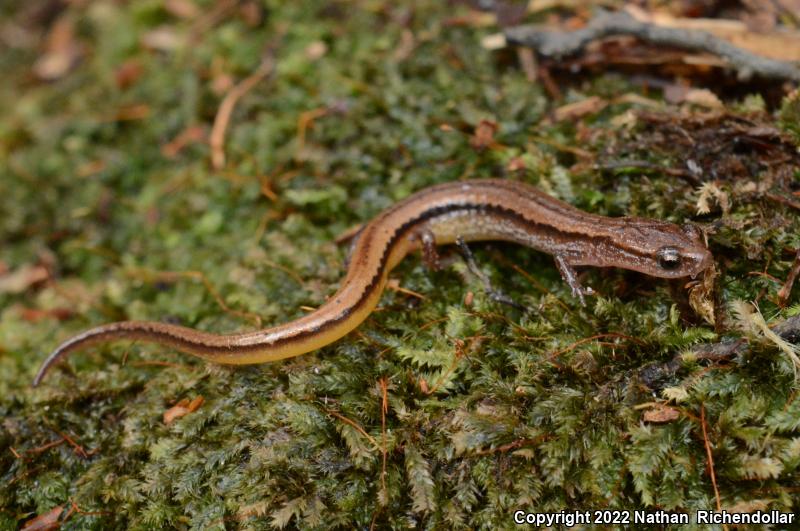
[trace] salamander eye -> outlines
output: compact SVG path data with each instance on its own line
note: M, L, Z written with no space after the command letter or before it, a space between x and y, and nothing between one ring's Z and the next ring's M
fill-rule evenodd
M681 265L681 258L679 250L677 248L668 246L662 248L657 251L656 256L659 266L665 270L675 270Z

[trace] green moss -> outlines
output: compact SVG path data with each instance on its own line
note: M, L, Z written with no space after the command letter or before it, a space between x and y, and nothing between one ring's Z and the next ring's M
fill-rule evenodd
M658 171L596 171L563 145L616 159L643 157L654 164L681 166L685 155L658 124L640 121L626 129L618 120L636 104L614 104L577 125L543 121L555 106L539 85L531 85L509 55L482 50L480 37L495 30L447 23L467 8L438 2L416 3L414 9L385 3L263 2L264 21L253 26L245 7L233 8L203 32L154 1L129 5L102 1L70 5L85 55L74 71L51 84L32 81L29 70L40 50L24 46L0 54L5 80L0 89L0 261L12 270L40 262L53 277L20 292L0 291L0 527L10 528L57 505L76 505L63 529L349 527L512 527L512 511L642 507L684 510L716 507L699 413L703 410L722 504L762 503L765 508L797 511L800 472L800 406L791 369L778 348L756 340L739 358L715 365L687 361L664 385L683 388L679 419L665 424L645 424L639 405L658 399L637 377L640 370L703 344L738 335L731 315L718 327L685 321L666 283L619 270L588 270L585 281L600 293L584 309L571 297L548 256L501 242L473 246L478 262L497 287L534 311L526 313L493 303L460 262L435 273L410 256L392 275L425 299L387 291L378 310L354 333L325 349L281 363L235 369L213 366L155 346L116 344L92 348L74 356L35 391L29 384L40 362L57 342L91 325L124 318L169 319L210 331L248 330L253 321L223 310L198 278L157 279L153 271L200 271L233 310L260 315L266 325L291 320L332 293L344 271L345 248L333 239L420 187L461 178L506 176L533 183L598 214L641 215L714 225L709 241L722 270L720 300L756 300L771 322L798 313L797 289L783 310L775 299L800 244L798 212L764 197L766 190L786 196L797 186L783 166L760 164L758 150L733 153L751 174L725 174L718 185L731 196L731 211L695 215L696 192L682 181ZM170 159L161 150L190 126L209 129L222 97L213 87L224 74L237 81L250 73L277 34L277 72L239 100L228 128L225 171L211 170L208 145L194 141ZM795 99L787 99L778 118L759 112L764 102L752 96L737 110L758 123L799 131ZM569 93L569 101L633 91L623 77L607 75ZM179 47L159 52L141 46L143 35L163 26L174 32ZM469 138L482 119L498 124L496 149L475 150ZM181 399L205 398L200 409L166 425L162 414ZM142 75L125 89L117 85L114 74L124 61L140 64ZM308 126L302 146L297 129L303 112L328 108ZM2 24L26 24L26 10L3 8ZM677 124L702 140L720 124ZM414 49L399 54L406 30L414 36ZM308 46L324 42L325 55L311 60ZM147 109L138 119L120 120L121 111ZM746 189L747 181L771 182L771 190ZM518 157L526 168L512 174L507 166ZM467 290L476 294L472 306L463 304ZM263 178L276 196L261 194ZM215 2L196 2L206 14ZM388 410L382 414L384 378Z

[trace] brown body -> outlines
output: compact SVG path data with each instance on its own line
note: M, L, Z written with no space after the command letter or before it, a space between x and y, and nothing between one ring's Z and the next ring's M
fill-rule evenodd
M295 321L253 332L228 335L219 335L165 323L129 321L108 324L91 329L64 342L45 360L33 384L39 383L50 366L70 352L93 343L119 339L135 339L159 343L218 363L231 364L250 364L278 360L312 351L337 340L358 326L377 305L389 272L407 253L420 247L452 243L456 241L502 240L516 242L554 255L561 274L578 297L590 292L578 284L572 267L580 265L623 268L662 278L694 277L710 265L712 259L697 230L660 221L637 218L609 218L584 212L551 197L529 185L508 180L491 179L448 183L422 190L382 213L365 226L354 245L347 273L338 291L317 310Z

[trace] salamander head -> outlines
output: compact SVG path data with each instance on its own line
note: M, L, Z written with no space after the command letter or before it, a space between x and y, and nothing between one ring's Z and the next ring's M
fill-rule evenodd
M705 244L702 232L696 226L690 225L680 226L663 221L628 218L621 241L619 253L619 261L615 266L638 271L653 276L664 278L696 277L712 265L713 257Z

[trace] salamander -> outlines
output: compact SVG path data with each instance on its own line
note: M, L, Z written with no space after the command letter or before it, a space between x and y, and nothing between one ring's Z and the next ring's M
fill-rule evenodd
M100 342L128 339L157 343L221 364L254 364L298 356L334 342L360 325L377 305L390 272L408 253L420 249L427 255L435 252L435 246L464 241L502 240L518 243L553 255L562 277L582 304L591 290L580 285L574 266L618 267L662 278L695 277L712 265L712 256L704 244L701 232L692 225L681 226L664 221L634 217L607 217L585 212L550 196L531 185L504 179L483 179L452 182L423 189L384 211L363 227L353 245L346 274L337 292L316 310L296 320L256 331L222 335L166 323L146 321L124 321L101 325L78 334L59 345L44 362L34 380L36 386L54 364L72 352Z

